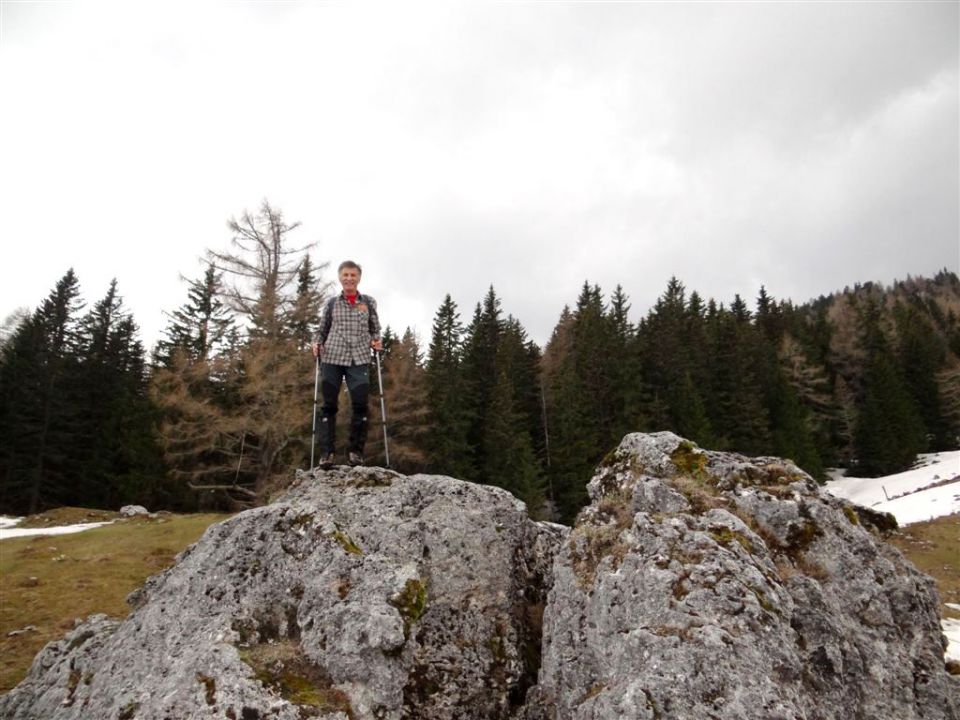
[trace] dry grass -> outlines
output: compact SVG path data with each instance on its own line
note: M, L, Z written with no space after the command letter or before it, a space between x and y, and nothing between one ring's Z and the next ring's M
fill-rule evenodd
M960 513L930 521L910 525L892 534L888 540L900 549L914 565L934 578L943 603L960 604ZM940 610L945 617L960 618L960 612L944 607Z
M5 692L22 680L34 656L48 642L58 638L73 626L74 618L102 612L114 617L124 617L129 613L124 598L150 576L170 566L178 553L197 540L209 525L227 516L204 514L160 517L154 520L125 521L71 535L16 538L0 541L0 692ZM60 517L68 523L89 521L69 508L44 514L45 518ZM9 632L21 630L29 626L36 628L10 637ZM43 519L33 518L35 524Z

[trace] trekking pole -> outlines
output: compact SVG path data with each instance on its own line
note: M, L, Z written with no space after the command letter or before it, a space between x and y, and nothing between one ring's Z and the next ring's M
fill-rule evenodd
M376 361L380 394L381 415L384 439L384 445L386 468L390 467L389 451L387 431L387 420L385 406L380 357L380 352L374 350Z
M314 467L314 456L316 436L317 410L317 405L320 363L319 355L317 355L316 359L315 382L313 405L312 436L311 443L310 470L312 471Z

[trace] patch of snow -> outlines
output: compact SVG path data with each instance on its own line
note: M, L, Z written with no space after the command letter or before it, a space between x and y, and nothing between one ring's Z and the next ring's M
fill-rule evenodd
M32 536L74 534L75 533L109 524L111 522L95 522L90 523L44 528L22 528L0 527L0 541L11 538Z
M960 479L953 483L923 490L886 502L874 505L873 509L891 513L897 518L898 524L902 526L934 519L940 517L960 513Z
M21 517L13 517L0 515L0 528L5 528L14 527L24 519Z
M941 619L941 626L944 634L948 640L948 646L944 656L947 661L952 660L960 662L960 620L949 618Z
M833 471L829 474L835 479L825 485L828 492L857 504L893 514L901 526L923 521L960 512L960 450L918 456L917 466L910 470L889 476L874 478L844 477L841 471Z

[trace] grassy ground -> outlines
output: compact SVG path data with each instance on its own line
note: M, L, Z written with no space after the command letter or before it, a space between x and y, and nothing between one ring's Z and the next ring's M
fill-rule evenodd
M960 514L954 514L931 521L910 525L896 532L890 539L918 568L935 579L943 603L960 604ZM942 606L941 612L944 617L960 618L960 612Z
M59 637L74 624L74 619L94 613L104 613L116 617L125 617L128 611L124 598L148 577L172 565L176 555L199 538L209 525L228 516L205 514L201 515L166 515L153 519L119 520L113 524L71 535L16 538L0 541L0 693L7 691L22 679L37 652L48 642ZM112 519L116 514L70 508L63 508L29 518L29 526L37 527ZM22 630L30 626L36 628L10 636L11 632Z

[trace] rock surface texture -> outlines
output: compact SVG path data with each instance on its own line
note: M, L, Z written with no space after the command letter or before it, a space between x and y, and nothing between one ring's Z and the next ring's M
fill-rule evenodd
M548 718L710 718L787 720L957 718L960 686L944 669L944 641L938 625L939 601L931 579L915 570L895 549L878 540L865 524L882 520L821 492L814 481L795 465L776 458L746 458L728 453L706 452L670 433L629 435L605 461L588 485L591 502L557 555L543 628L544 646L540 683L529 702Z
M40 652L24 682L0 700L0 718L220 719L247 720L321 717L341 720L427 718L558 720L570 718L888 720L960 719L960 683L945 672L934 584L877 537L883 518L830 497L789 461L704 451L671 433L629 435L603 463L588 485L591 501L572 529L529 520L524 505L502 490L437 476L405 476L372 467L302 473L281 499L212 527L168 569L131 596L132 612L122 623L95 615Z

